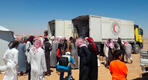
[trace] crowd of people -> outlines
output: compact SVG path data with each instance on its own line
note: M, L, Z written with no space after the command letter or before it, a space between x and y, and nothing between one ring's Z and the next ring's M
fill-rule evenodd
M114 51L119 50L123 51L122 52L121 57L123 58L121 60L124 62L128 62L128 60L129 58L132 64L133 61L131 57L132 49L132 48L131 44L127 41L123 41L125 42L121 41L121 37L120 39L119 37L117 41L113 41L112 39L109 39L105 42L104 47L104 53L106 62L105 60L105 66L108 67L110 63L114 58ZM126 56L126 61L124 60L125 58Z
M133 62L131 56L132 50L132 46L126 41L122 42L120 37L116 42L111 39L106 40L104 44L103 50L100 50L101 47L99 47L94 42L93 38L89 37L84 38L80 38L74 39L76 38L70 37L71 38L67 39L64 37L58 36L60 37L55 37L53 36L49 38L47 38L47 36L42 37L42 36L38 37L30 36L28 37L20 37L15 39L17 40L12 41L8 44L8 48L3 57L5 64L4 66L0 66L0 71L5 71L4 79L2 80L17 80L17 75L21 76L25 74L28 74L28 80L45 80L45 75L50 76L51 72L50 68L56 68L57 74L59 74L59 80L63 80L64 74L64 72L68 72L68 77L66 79L71 80L72 76L72 69L79 69L79 80L98 80L98 66L100 66L100 61L99 63L98 55L103 56L105 57L104 61L104 65L110 70L112 76L112 80L126 80L127 73L128 71L127 67L125 63L126 62L128 62L128 58L130 59L131 63ZM125 55L126 57L126 61L124 59ZM80 56L80 60L79 62L79 58Z

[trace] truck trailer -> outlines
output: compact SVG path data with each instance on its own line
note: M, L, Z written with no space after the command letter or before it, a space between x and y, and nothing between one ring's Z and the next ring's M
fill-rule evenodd
M49 37L54 36L56 37L61 36L66 37L68 40L69 37L73 37L73 25L71 20L60 20L54 19L56 20L52 20L48 22L48 33Z
M142 40L143 34L143 30L138 25L134 25L134 23L133 21L120 19L106 17L90 15L82 15L84 16L79 16L70 20L57 20L57 19L49 21L48 24L49 25L48 30L50 38L52 36L58 37L56 36L63 36L67 38L68 39L70 37L76 37L74 38L81 37L92 37L94 39L95 43L101 46L102 47L107 39L111 39L116 40L120 37L122 40L123 41L127 41L132 44L134 54L135 53L139 53L141 48L143 47L143 38Z
M88 15L82 15L84 16L79 16L75 18L72 19L72 22L74 27L74 31L75 35L77 33L79 37L92 37L96 43L100 43L98 44L102 46L105 44L103 44L107 39L111 39L116 40L120 37L122 40L123 41L127 41L132 44L133 49L134 53L139 53L140 49L140 44L139 46L138 42L142 43L141 39L139 40L140 35L137 33L141 33L139 31L141 30L135 30L136 25L134 25L134 22L129 20L125 20L113 18L104 17L100 16ZM142 39L143 31L142 33L141 37ZM140 29L142 29L141 27ZM138 32L135 32L136 31ZM137 36L138 35L138 38Z

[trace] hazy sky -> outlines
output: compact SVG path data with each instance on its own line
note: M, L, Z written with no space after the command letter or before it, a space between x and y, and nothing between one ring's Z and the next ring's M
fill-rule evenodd
M148 37L148 0L0 0L0 25L5 27L13 31L17 34L31 34L38 35L43 34L43 32L48 26L48 21L49 21L53 19L64 19L69 20L78 16L83 15L89 14L93 15L109 17L122 19L131 20L135 22L135 24L137 24L141 26L144 30L144 37Z

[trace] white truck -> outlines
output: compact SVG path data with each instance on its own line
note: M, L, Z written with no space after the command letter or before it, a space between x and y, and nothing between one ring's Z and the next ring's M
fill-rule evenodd
M83 16L79 16L73 19L72 20L74 27L74 29L75 27L79 36L80 37L87 37L89 36L93 38L95 42L103 42L108 39L110 38L116 40L118 39L118 37L122 38L122 40L131 41L135 41L134 36L134 23L133 21L125 20L118 19L105 17L97 16L90 15L87 15Z
M123 41L128 41L132 44L133 50L135 53L139 53L139 46L136 45L135 37L134 26L134 22L129 20L125 20L113 18L104 17L100 16L89 15L85 15L83 16L79 16L70 20L53 20L48 22L49 27L48 31L50 36L65 36L66 38L73 37L92 37L96 43L100 43L98 44L103 45L102 43L104 43L107 39L111 38L109 39L117 40L119 36Z
M72 19L73 24L74 28L74 34L76 34L77 33L79 37L92 37L97 44L98 42L98 46L99 44L102 49L104 47L101 47L105 44L103 44L107 39L111 38L109 39L117 40L119 37L123 40L121 41L126 41L130 42L133 48L134 53L139 53L140 51L140 49L137 43L137 41L135 41L135 37L134 26L135 28L134 22L129 20L125 20L113 18L104 17L100 16L88 15L82 15L84 16L79 16L75 18Z
M73 25L71 20L52 20L48 22L48 33L49 37L53 36L57 37L58 36L62 36L67 38L68 40L69 37L73 37Z

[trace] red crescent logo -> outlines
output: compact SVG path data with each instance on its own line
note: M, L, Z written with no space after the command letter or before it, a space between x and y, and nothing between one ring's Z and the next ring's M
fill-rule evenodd
M113 30L116 34L117 31L116 30L116 24L114 24L113 26Z

